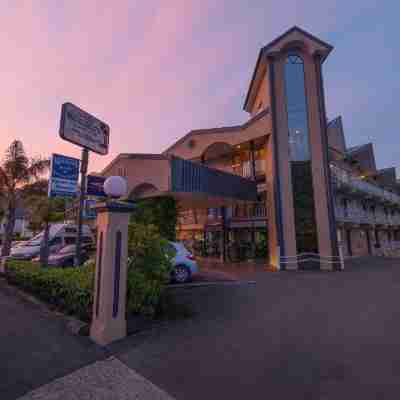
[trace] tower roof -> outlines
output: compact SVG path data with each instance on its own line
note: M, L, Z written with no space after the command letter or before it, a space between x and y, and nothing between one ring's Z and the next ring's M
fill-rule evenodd
M319 54L324 61L334 47L295 25L294 26L265 46L260 51L243 107L245 111L250 111L249 104L261 80L263 73L266 69L267 63L267 57L278 53L290 47L306 47L311 54Z

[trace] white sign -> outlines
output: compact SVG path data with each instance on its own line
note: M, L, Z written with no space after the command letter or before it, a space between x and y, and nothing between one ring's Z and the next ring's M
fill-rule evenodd
M105 155L108 153L109 143L109 126L103 122L79 108L71 103L64 103L62 106L62 111L60 127L60 135L63 139L100 154Z

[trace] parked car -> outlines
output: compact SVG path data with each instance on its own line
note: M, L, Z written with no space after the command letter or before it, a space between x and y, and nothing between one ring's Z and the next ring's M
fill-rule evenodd
M50 255L48 261L48 266L61 267L70 267L74 266L74 259L76 251L76 244L72 244L63 247L57 252ZM93 243L82 243L81 254L82 262L85 262L93 255L94 249ZM39 261L39 257L37 257L32 260L35 261Z
M52 224L49 233L49 253L52 254L60 250L61 248L76 242L77 230L77 226L74 224L59 223L57 224ZM26 260L30 260L39 255L42 239L43 241L44 231L43 231L29 241L19 244L18 246L12 247L10 257L14 259ZM88 225L82 225L82 236L84 241L94 243L94 238L91 230Z
M195 258L191 252L187 250L185 246L181 243L177 242L169 242L170 248L174 255L172 260L173 270L171 278L172 282L181 283L189 282L192 279L193 275L197 274L199 269Z

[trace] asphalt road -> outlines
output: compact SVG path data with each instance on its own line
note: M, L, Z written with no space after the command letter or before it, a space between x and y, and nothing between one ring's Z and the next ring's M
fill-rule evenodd
M129 338L110 348L126 364L178 399L281 399L398 399L400 394L400 312L398 307L400 291L400 260L386 260L370 258L354 260L348 263L346 271L335 273L309 272L289 273L260 273L252 276L258 284L252 285L199 288L180 293L180 298L192 303L198 313L191 321L179 322L143 335Z
M16 299L0 288L0 399L10 400L32 389L83 366L112 355L178 399L263 399L267 398L282 399L398 399L400 391L400 313L399 309L400 277L400 260L369 258L349 262L346 271L335 273L310 272L256 273L248 277L256 280L256 285L229 285L176 290L179 301L191 303L196 313L191 320L173 322L127 338L105 349L100 349L85 338L74 336L65 330L63 322L57 318L47 315L32 305Z

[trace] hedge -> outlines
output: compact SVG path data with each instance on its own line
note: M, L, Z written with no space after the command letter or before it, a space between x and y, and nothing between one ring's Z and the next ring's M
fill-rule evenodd
M85 321L90 321L92 312L94 275L94 265L92 264L78 268L42 268L36 263L25 261L8 260L6 277L9 283L14 284L44 301L67 313L72 314ZM165 282L158 280L149 280L144 273L129 267L127 285L127 314L138 313L153 316L160 301Z

